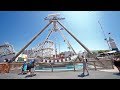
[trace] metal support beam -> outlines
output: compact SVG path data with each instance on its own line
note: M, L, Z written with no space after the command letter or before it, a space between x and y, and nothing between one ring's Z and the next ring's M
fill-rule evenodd
M13 57L12 61L13 61L26 49L38 36L49 26L52 22L53 21L50 22L37 34L24 46L16 55L17 56Z
M71 32L66 29L64 25L63 25L58 21L57 21L69 34L82 46L88 53L93 54L88 48L75 37Z
M100 22L98 21L99 24L104 35L105 38L104 41L105 39L109 48L110 51L111 49L111 48L109 44L109 42L106 36L102 26Z
M45 41L47 41L53 31L54 30L51 30L44 41L43 40L42 46L45 45Z
M40 49L42 49L42 55L43 53L43 46L44 46L46 41L47 41L50 36L52 32L52 30L50 30L49 34L47 36L40 46Z
M74 54L76 54L75 50L73 48L69 42L68 41L64 34L58 29L58 30L63 38L66 42L69 47L73 50Z
M58 21L57 21L69 34L82 46L87 52L91 54L93 58L97 60L103 65L105 65L100 61L99 60L96 56L93 55L93 54L88 48L75 37L71 32L66 29L64 25L63 25Z

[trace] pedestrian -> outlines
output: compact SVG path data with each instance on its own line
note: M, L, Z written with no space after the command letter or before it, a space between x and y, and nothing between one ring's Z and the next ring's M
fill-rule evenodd
M83 55L80 57L82 57L83 65L83 73L80 75L78 76L84 77L84 76L89 76L88 65L87 64L87 60L84 55L84 52ZM85 75L85 72L87 72L87 74Z

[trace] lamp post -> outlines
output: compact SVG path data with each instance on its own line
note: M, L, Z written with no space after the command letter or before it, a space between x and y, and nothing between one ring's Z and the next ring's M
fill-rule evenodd
M57 53L56 42L56 37L54 38L55 40L55 59L57 57Z

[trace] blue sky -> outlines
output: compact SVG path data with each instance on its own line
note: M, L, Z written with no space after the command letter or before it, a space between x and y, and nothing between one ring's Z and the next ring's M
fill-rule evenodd
M120 28L120 11L0 11L0 44L3 44L4 42L8 42L14 46L15 51L20 51L20 49L24 47L32 38L35 35L43 28L44 28L48 21L45 21L44 18L49 14L56 13L60 13L61 17L65 17L65 20L61 20L61 23L72 33L87 47L91 50L109 49L107 44L105 40L104 41L104 36L99 24L98 25L98 20L99 20L102 26L106 36L108 37L108 33L110 32L111 33L111 37L114 38L115 41L119 49L120 47L120 36L119 32ZM61 52L62 51L68 50L67 46L64 42L64 41L58 32L54 32L50 37L51 40L55 40L53 39L56 38L57 48L59 43L60 43ZM62 31L66 37L72 45L76 52L83 51L84 49L67 33L64 30ZM48 27L29 47L26 49L29 49L36 46L38 44L44 40L50 29L50 27Z

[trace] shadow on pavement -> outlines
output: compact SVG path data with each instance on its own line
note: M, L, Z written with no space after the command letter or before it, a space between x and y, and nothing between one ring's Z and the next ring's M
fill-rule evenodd
M113 75L116 75L120 76L120 73L113 73Z
M89 74L86 75L82 74L80 75L78 75L78 77L82 77L89 76Z
M36 74L31 74L26 76L24 77L26 78L36 76Z

